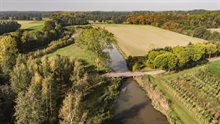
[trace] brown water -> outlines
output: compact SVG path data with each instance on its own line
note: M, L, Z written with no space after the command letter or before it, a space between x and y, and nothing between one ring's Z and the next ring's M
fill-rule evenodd
M165 116L154 108L152 105L150 100L146 95L145 91L142 90L134 79L130 78L124 82L123 83L121 88L120 95L117 100L116 103L114 111L114 115L113 119L111 123L114 124L168 124L168 122ZM110 53L111 60L110 66L114 71L119 72L128 71L126 62L125 61L120 53L114 45L113 49Z

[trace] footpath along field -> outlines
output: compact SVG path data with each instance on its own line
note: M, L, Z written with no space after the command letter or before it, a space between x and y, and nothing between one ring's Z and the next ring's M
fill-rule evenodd
M211 32L219 32L220 34L220 28L213 28L209 29Z
M188 36L177 33L152 26L148 25L134 25L114 24L97 24L94 26L102 27L108 30L114 34L117 39L119 47L121 48L124 53L128 56L140 56L144 55L150 50L154 48L163 48L167 46L171 46L171 47L179 45L182 46L186 45L191 42L191 43L202 42L206 42L205 40Z

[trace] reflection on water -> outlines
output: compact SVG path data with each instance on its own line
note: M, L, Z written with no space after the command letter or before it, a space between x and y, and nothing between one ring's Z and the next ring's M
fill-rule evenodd
M110 65L109 65L111 69L112 69L117 72L121 72L128 71L127 64L123 57L118 50L115 45L113 45L113 49L109 52L111 60Z
M153 107L150 100L146 95L146 94L138 85L136 81L132 79L128 79L127 81L123 82L123 84L121 90L120 95L116 103L116 105L114 111L114 115L113 119L111 123L114 124L168 124L168 121L167 121L165 116L153 108ZM128 71L127 65L125 60L124 60L122 56L115 46L113 44L113 50L110 51L110 55L111 59L110 67L115 71L118 72Z

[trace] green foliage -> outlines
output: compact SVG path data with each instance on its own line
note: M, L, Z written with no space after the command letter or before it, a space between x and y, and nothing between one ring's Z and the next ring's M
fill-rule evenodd
M140 70L146 67L166 69L167 70L174 70L183 69L189 67L194 66L201 61L206 59L208 57L206 56L207 54L209 58L213 55L219 55L219 51L220 45L218 42L213 43L209 42L210 43L202 43L190 44L184 47L182 46L178 46L171 48L154 49L148 52L149 53L145 56L135 57L129 57L127 61L130 70Z
M74 13L62 12L58 12L60 13L55 13L50 16L50 18L61 24L62 26L75 25L83 25L88 24L87 18L86 18L84 14Z
M43 29L39 31L34 32L19 30L16 32L12 33L12 35L16 40L18 46L17 47L19 51L23 53L26 52L33 51L31 50L36 49L44 46L49 44L52 41L61 37L63 37L62 36L64 32L60 24L56 23L53 21L45 21L45 24Z
M95 72L89 74L89 71L81 61L71 60L66 57L57 56L49 58L46 57L41 59L37 59L27 58L23 56L18 56L17 63L11 75L11 87L13 92L16 96L16 100L15 113L16 123L23 124L34 123L38 124L45 123L52 123L50 124L59 123L67 124L70 123L82 123L82 124L90 122L97 123L95 122L102 123L108 120L112 115L111 111L113 102L118 94L118 88L120 84L119 80L113 80L100 76ZM93 106L100 106L96 107Z
M6 85L0 85L0 122L3 123L10 123L12 121L14 109L13 106L14 108L14 95L11 90L10 85L9 87L6 83Z
M10 36L5 36L0 39L0 63L2 70L5 74L9 74L16 62L16 58L18 54L17 45L15 39L14 39Z
M77 68L75 71L81 71L77 66L82 66L81 64L75 65L75 61L70 60L67 58L58 56L49 59L45 58L41 60L34 60L30 58L27 62L27 58L19 57L16 65L11 75L11 85L14 93L18 95L16 99L16 123L54 123L58 121L59 105L60 107L63 97L64 99L65 92L69 90L73 87L76 82L72 81L71 77L83 76L84 72L80 73L83 75L74 75L74 67ZM76 79L80 79L83 77L79 77Z
M6 33L15 31L20 28L21 25L19 24L15 21L0 21L0 35Z
M176 68L177 63L177 59L175 55L174 54L170 52L166 52L166 53L161 54L157 56L154 60L154 66L157 67L164 69L172 70Z
M190 58L187 50L183 47L178 46L173 48L173 53L177 56L178 62L178 67L180 67L180 68L186 65L190 60Z
M109 56L108 53L103 50L109 49L113 48L112 47L111 43L115 42L115 40L113 34L109 33L107 30L99 28L92 28L90 29L86 29L84 30L76 41L76 44L87 49L96 53L99 57L98 59L101 59L98 61L102 62L102 65L105 65L106 62L107 64L109 60Z
M206 52L209 56L210 59L211 55L217 52L217 48L215 44L211 43L207 43L209 44L206 44Z
M214 62L216 63L212 63L207 66L207 71L214 74L219 77L220 77L219 74L220 76L220 62Z

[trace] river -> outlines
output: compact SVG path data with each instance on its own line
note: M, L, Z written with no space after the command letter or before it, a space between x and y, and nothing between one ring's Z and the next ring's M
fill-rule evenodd
M111 122L113 124L168 124L168 122L165 116L154 108L151 103L151 101L146 95L145 91L142 90L134 79L130 78L128 79L122 83L122 88L121 86L120 94L116 102L116 104L114 110L114 116ZM126 62L123 57L115 46L113 44L113 48L110 52L110 55L111 61L109 66L115 71L117 72L121 72L128 71L128 70Z

